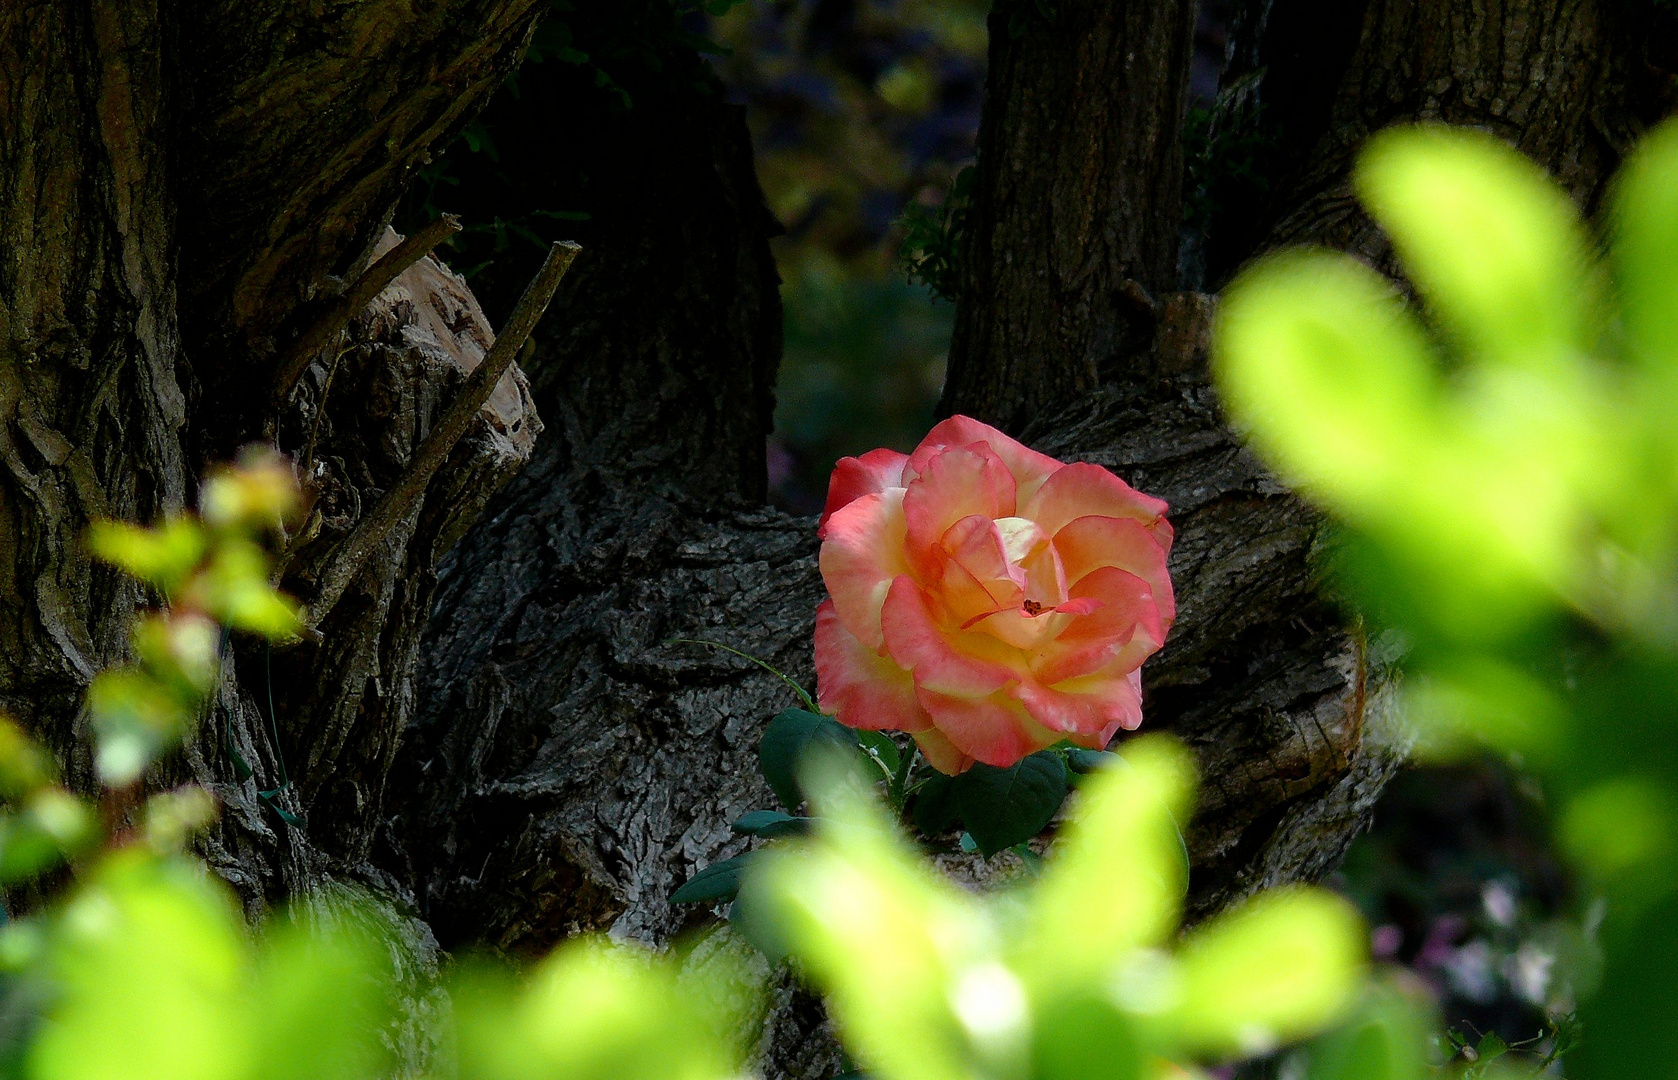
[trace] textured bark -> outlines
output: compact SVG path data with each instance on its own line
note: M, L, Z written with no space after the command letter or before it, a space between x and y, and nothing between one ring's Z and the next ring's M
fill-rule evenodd
M1149 346L1153 329L1152 295L1176 289L1183 161L1180 137L1195 14L1193 0L1111 3L1104 0L1058 0L1048 17L1030 0L997 4L990 17L989 62L969 231L963 239L960 302L941 410L978 417L1013 432L1090 392Z
M763 453L780 345L778 282L766 240L776 228L757 187L743 115L720 95L635 90L635 108L576 118L569 169L554 172L556 187L586 173L588 188L546 196L583 198L591 219L579 237L591 251L563 288L529 365L548 429L532 462L449 559L425 651L429 661L417 692L422 706L404 754L402 816L393 829L424 906L445 944L478 937L515 951L537 950L578 929L617 925L620 933L660 941L681 923L664 899L693 867L714 858L733 815L769 798L755 774L755 744L763 721L793 702L783 685L727 655L663 643L673 636L735 641L809 682L808 625L820 588L810 574L808 527L756 505L765 484ZM542 86L521 80L520 108L542 109Z
M1353 198L1347 175L1358 150L1371 133L1394 123L1434 121L1478 127L1502 137L1549 170L1587 212L1597 209L1613 171L1644 129L1678 104L1678 16L1669 7L1637 0L1513 0L1469 5L1446 0L1254 0L1242 8L1225 85L1240 85L1238 121L1260 149L1259 167L1268 185L1237 192L1211 227L1209 279L1223 281L1257 250L1312 241L1354 251L1391 271L1390 247Z
M91 784L90 752L79 704L93 672L124 657L129 616L151 597L85 557L78 538L95 516L149 520L187 505L204 466L266 433L308 468L318 513L296 544L287 585L306 598L319 558L403 467L408 452L489 338L471 295L434 265L387 292L347 341L335 341L278 415L266 411L274 354L364 265L409 174L432 144L481 102L517 59L537 8L534 0L460 0L422 5L378 2L321 9L303 1L178 5L124 0L0 7L0 511L0 702L58 750L75 784ZM326 643L274 656L275 717L268 717L262 655L239 645L217 708L183 763L161 770L160 783L191 772L229 806L208 854L253 903L363 869L392 747L412 700L407 675L429 603L431 563L526 452L538 424L516 375L434 480L429 496L326 623ZM300 783L279 798L313 819L308 832L287 828L255 798L257 789L279 787L272 726ZM236 781L229 745L257 769L253 780ZM321 406L327 370L336 370L338 396Z

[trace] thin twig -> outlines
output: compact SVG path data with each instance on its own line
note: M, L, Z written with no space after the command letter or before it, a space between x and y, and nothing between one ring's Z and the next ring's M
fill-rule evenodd
M331 554L320 576L317 595L304 614L305 625L317 628L368 559L422 496L432 476L470 426L542 317L553 295L581 248L576 244L564 241L553 244L541 270L525 291L484 360L471 372L460 394L451 402L415 453L406 471Z
M439 244L462 227L459 218L445 213L389 251L376 262L310 326L296 339L279 362L272 398L273 405L277 407L285 402L320 349L337 336L353 317L364 309L399 275L433 250Z

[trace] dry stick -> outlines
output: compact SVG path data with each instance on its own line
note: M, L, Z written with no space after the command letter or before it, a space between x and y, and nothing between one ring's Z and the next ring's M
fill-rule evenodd
M353 317L364 309L399 275L433 250L439 244L462 227L458 217L445 213L390 250L376 262L310 326L296 339L279 364L273 394L273 404L277 407L284 403L318 352L346 326Z
M317 596L304 613L304 623L311 628L317 627L365 563L424 492L430 479L471 424L541 318L559 284L581 249L572 242L554 243L541 270L526 289L485 359L474 369L458 397L449 406L415 454L404 474L332 553L320 577Z

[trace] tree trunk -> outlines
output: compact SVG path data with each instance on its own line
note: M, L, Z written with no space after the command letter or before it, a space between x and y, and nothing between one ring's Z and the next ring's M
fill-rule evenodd
M821 595L813 523L763 508L763 451L781 332L770 233L741 117L674 33L626 112L551 61L505 102L511 215L580 208L586 253L540 334L529 381L512 372L426 491L322 623L323 640L272 654L243 646L184 766L227 806L206 854L254 905L332 879L355 879L417 904L445 940L534 951L582 927L657 941L707 915L671 908L668 892L697 868L744 847L727 822L771 798L755 771L755 743L767 718L792 702L781 683L743 661L671 638L702 637L745 649L809 683L811 617ZM375 0L350 6L271 0L174 5L64 2L0 8L0 700L57 749L78 784L92 781L80 700L92 672L119 659L140 590L85 559L77 538L97 515L147 519L189 503L198 471L251 438L272 437L305 468L316 509L289 557L286 586L309 601L335 548L410 465L415 448L489 342L489 325L462 283L431 262L412 268L311 361L297 390L274 404L275 368L369 261L408 178L486 99L519 57L539 6L534 0ZM1146 668L1148 727L1178 732L1200 753L1207 798L1190 832L1197 913L1267 884L1319 875L1341 854L1397 758L1379 730L1389 691L1370 648L1314 592L1310 558L1318 520L1258 468L1223 427L1203 369L1211 300L1174 290L1179 121L1190 11L1177 0L1119 6L1060 0L1048 25L1028 3L1002 10L948 403L997 420L1057 456L1097 460L1173 502L1181 615L1168 647ZM1488 124L1537 154L1589 205L1641 123L1669 107L1672 63L1637 29L1642 0L1517 0L1471 10L1430 0L1253 0L1237 59L1272 183L1214 219L1217 274L1276 243L1316 239L1382 258L1379 239L1346 201L1344 173L1355 143L1378 125L1425 116ZM789 999L771 1024L770 1071L813 1076L832 1063L808 999ZM483 272L487 308L503 313L527 270L513 257ZM579 27L629 24L656 3L574 12ZM287 827L257 793L281 787L282 758L295 782L276 799L309 824Z
M1030 421L1080 398L1125 368L1151 345L1154 321L1152 295L1176 290L1182 195L1183 151L1180 137L1196 10L1193 0L1153 0L1144 4L1064 0L1051 5L1011 0L997 3L990 17L989 61L969 231L962 251L960 299L941 411L971 415L1016 433Z
M273 405L274 360L365 264L412 169L496 87L519 55L537 9L534 0L454 0L423 7L375 1L323 13L300 0L172 5L135 0L88 4L67 1L0 9L0 462L0 703L56 748L78 786L93 781L80 700L94 671L123 658L131 612L149 598L113 571L92 564L79 545L88 521L105 515L147 521L188 504L204 466L267 432L301 462L312 444L318 515L296 550L286 585L309 600L313 569L405 465L408 453L488 338L468 292L432 271L390 289L347 343L334 336L295 396ZM417 506L322 626L326 643L274 656L275 717L268 717L261 656L240 646L216 708L181 766L165 767L155 781L192 773L228 807L207 854L254 905L337 874L363 873L391 751L412 699L408 680L435 556L525 454L536 427L515 374L435 479L430 504ZM312 817L308 832L285 827L256 792L280 787L280 748L300 781L277 800ZM321 405L327 371L336 370L339 396ZM450 308L451 324L416 308L418 301ZM240 781L230 748L257 770Z

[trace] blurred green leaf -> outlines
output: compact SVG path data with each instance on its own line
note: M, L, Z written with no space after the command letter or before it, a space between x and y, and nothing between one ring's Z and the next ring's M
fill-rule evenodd
M1678 376L1678 240L1678 125L1678 120L1661 125L1640 144L1617 177L1611 201L1612 244L1611 259L1624 328L1631 358L1657 377L1660 390L1659 404L1666 410L1672 409Z
M1372 994L1351 1020L1315 1041L1309 1049L1308 1080L1420 1080L1432 1074L1426 1056L1430 1026L1424 1010L1418 1003L1390 989L1383 988Z
M1177 819L1185 818L1192 802L1193 770L1185 750L1169 739L1151 736L1128 742L1120 754L1129 767L1101 770L1082 785L1079 808L1051 849L1048 866L1031 900L1029 949L1019 960L1036 987L1074 985L1106 978L1131 949L1164 944L1176 926L1189 872L1178 834Z
M1407 275L1417 284L1427 303L1476 356L1493 363L1539 371L1553 378L1573 379L1578 359L1588 347L1586 307L1589 300L1587 247L1578 214L1572 202L1540 168L1500 139L1471 129L1428 125L1389 129L1372 138L1360 156L1354 177L1359 196L1393 240Z
M139 668L131 667L99 672L88 690L88 707L98 739L96 762L102 780L114 787L124 787L136 781L164 748L173 745L185 732L192 718L191 704Z
M659 959L595 939L578 939L561 946L521 983L483 966L466 970L457 977L452 990L461 1076L464 1080L638 1080L726 1080L734 1075L733 1055L692 1002L704 991L679 992L674 973Z
M791 841L763 853L746 880L744 895L771 911L802 967L826 991L832 1015L847 1045L867 1071L895 1080L966 1080L974 1047L968 1030L957 1017L958 971L986 968L991 933L974 902L912 857L862 791L843 782L826 787L818 801L823 816L812 841ZM981 974L973 986L983 990Z
M156 529L115 521L99 521L88 527L87 542L90 550L99 558L120 568L132 576L157 587L167 595L177 589L186 576L204 557L208 549L208 540L198 522L185 518L175 518L166 521Z
M394 1017L393 980L388 942L395 934L371 909L352 902L327 908L317 902L298 908L267 926L246 1019L256 1036L251 1076L257 1080L351 1080L388 1074L392 1057L381 1036Z
M1191 933L1181 951L1182 1002L1172 1015L1177 1037L1188 1048L1212 1053L1249 1054L1271 1050L1284 1042L1316 1031L1341 1018L1356 999L1367 965L1365 932L1361 919L1346 901L1321 889L1267 891L1235 910L1220 915Z
M200 864L184 859L155 859L132 847L111 857L59 915L48 964L58 993L31 1053L31 1073L42 1080L211 1080L242 1075L250 1063L256 1018L249 1012L243 993L247 956L238 916L224 888Z
M1037 1011L1037 1022L1034 1029L1031 1074L1034 1080L1139 1080L1144 1074L1144 1046L1131 1019L1107 999L1091 995L1079 995L1051 1002Z

